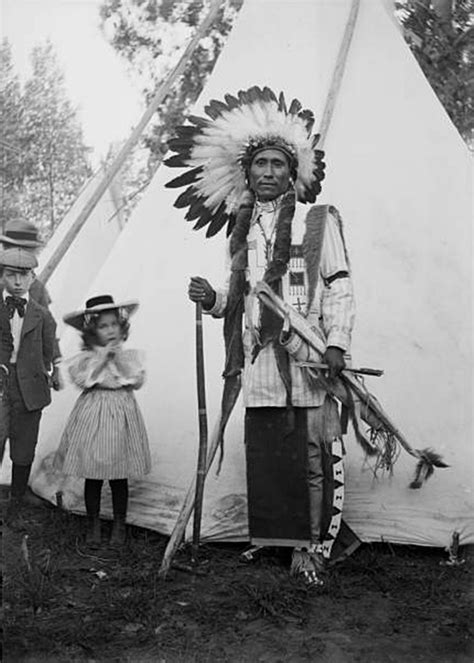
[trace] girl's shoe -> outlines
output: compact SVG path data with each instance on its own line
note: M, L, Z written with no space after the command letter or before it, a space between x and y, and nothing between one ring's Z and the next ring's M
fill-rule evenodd
M88 529L86 537L86 541L87 545L94 546L99 546L101 543L101 525L99 517L94 517L89 519L88 525Z
M110 539L110 544L113 546L123 546L126 539L126 535L125 516L116 516L114 518L111 536Z

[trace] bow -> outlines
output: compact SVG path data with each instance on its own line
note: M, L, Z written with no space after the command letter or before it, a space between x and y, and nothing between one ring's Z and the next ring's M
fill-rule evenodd
M27 300L24 298L11 296L7 296L5 301L8 312L10 320L14 315L16 309L20 317L24 317Z

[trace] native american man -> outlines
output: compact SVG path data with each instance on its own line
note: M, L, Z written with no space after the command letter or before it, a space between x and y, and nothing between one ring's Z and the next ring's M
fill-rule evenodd
M283 93L277 98L271 90L254 87L222 102L212 101L205 109L210 119L191 117L192 126L181 127L170 147L178 153L167 161L169 166L187 166L192 168L168 184L173 187L189 185L176 202L176 207L190 206L186 218L197 221L196 228L208 225L208 237L228 223L230 263L229 277L225 288L215 288L203 277L192 277L187 295L215 317L223 317L226 352L225 379L232 379L241 374L245 409L245 439L250 539L255 546L273 545L294 547L292 572L301 574L311 584L322 584L324 564L340 526L343 491L341 427L337 405L300 364L310 356L302 339L284 325L283 321L258 301L254 286L263 279L277 294L304 314L315 331L325 340L326 351L319 361L327 365L328 378L335 378L345 366L354 318L354 302L350 271L339 214L330 206L313 207L305 220L297 203L314 202L324 175L323 152L315 147L319 136L311 134L314 116L295 99L287 109Z

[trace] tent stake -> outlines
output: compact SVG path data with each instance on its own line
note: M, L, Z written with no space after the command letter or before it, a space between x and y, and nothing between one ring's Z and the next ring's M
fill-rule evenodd
M194 36L186 48L178 63L165 80L159 87L146 111L126 142L115 158L101 181L69 230L50 258L38 277L45 285L56 268L114 178L122 167L125 161L138 141L146 126L163 101L178 78L184 71L199 42L205 35L222 5L222 0L214 0L210 10Z
M205 384L203 340L202 305L197 301L195 310L196 318L196 364L199 428L199 448L196 479L195 504L193 528L192 555L192 561L197 562L200 539L204 486L207 470L207 439L208 435Z

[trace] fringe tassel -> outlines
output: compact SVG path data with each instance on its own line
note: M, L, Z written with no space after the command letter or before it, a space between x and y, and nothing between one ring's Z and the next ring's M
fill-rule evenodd
M419 460L416 466L414 480L410 483L409 487L413 489L419 489L429 478L434 472L434 468L437 467L445 468L450 466L442 460L440 455L429 448L419 450Z
M371 443L378 449L374 470L374 475L376 475L378 471L393 473L394 466L400 454L400 448L395 437L391 432L381 428L374 429L370 427L369 432Z
M379 452L376 445L374 445L372 438L367 438L362 429L362 422L360 410L360 401L357 401L347 385L343 385L346 390L347 398L345 402L349 418L352 424L355 436L357 441L364 451L366 455L371 457L377 455Z
M358 399L354 398L354 395L345 383L340 382L342 393L335 393L331 387L331 385L322 374L322 373L309 367L304 367L309 383L316 388L323 388L330 394L332 394L341 400L342 396L347 415L352 425L356 439L366 455L372 457L379 453L377 446L373 444L372 440L365 435L362 429L361 403Z

